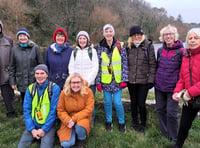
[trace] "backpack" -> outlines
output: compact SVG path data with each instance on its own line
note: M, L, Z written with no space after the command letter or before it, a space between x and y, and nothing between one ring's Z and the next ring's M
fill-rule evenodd
M91 61L92 59L92 48L90 46L88 49L88 55L90 59ZM74 57L74 61L76 59L76 55L77 55L78 48L75 48L74 51L73 55Z
M178 62L181 63L182 63L182 59L180 53L181 48L177 48L179 49L176 49L176 54L173 55L172 59L175 59L175 56L177 56ZM158 51L157 63L158 62L159 62L163 49L163 47L161 47Z
M55 83L54 83L50 81L48 83L48 90L49 100L51 100L52 92L52 88ZM32 89L30 94L33 99L34 96L36 91L36 87L37 83L35 82L33 85Z

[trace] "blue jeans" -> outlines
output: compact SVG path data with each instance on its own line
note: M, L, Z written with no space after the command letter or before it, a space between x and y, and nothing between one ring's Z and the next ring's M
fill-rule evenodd
M84 127L78 126L77 124L73 127L71 137L69 141L65 141L61 142L61 146L65 148L68 148L74 145L76 140L76 134L79 141L80 140L85 140L86 138L86 129Z
M106 118L106 122L112 122L112 98L113 96L113 101L117 115L120 125L121 124L125 123L124 118L124 110L123 105L121 100L122 94L122 90L121 90L114 92L106 91L102 92L104 93L104 106Z
M90 88L92 91L95 98L96 89L96 85L91 85ZM95 115L95 106L94 106L92 114L92 125L94 125Z
M55 127L52 127L45 135L45 136L41 138L41 141L40 148L53 148L54 143L55 135L56 130ZM32 135L31 132L26 131L28 130L25 130L22 136L18 145L18 148L26 148L30 146L34 140L35 139Z

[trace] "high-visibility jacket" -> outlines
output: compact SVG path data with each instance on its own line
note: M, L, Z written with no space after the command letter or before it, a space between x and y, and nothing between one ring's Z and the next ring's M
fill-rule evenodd
M101 67L102 74L101 75L101 82L105 84L110 84L112 80L112 78L113 74L116 82L116 83L120 83L122 79L122 69L121 56L119 51L117 47L115 47L112 54L111 61L106 52L102 52L101 57L102 58Z
M50 111L50 99L48 99L52 96L49 96L48 90L48 86L47 86L44 91L44 92L40 97L39 99L38 96L38 92L36 88L36 90L32 100L32 109L31 116L32 114L32 119L35 119L38 124L43 124L45 123L47 118ZM31 94L34 84L34 83L30 85L29 86L28 88L30 93Z

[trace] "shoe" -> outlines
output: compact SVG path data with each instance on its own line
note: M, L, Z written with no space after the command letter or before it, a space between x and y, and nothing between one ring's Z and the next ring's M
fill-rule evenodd
M106 131L110 131L111 133L112 129L112 125L113 127L112 122L106 122Z
M145 134L146 128L146 127L141 125L140 124L139 131L140 132Z
M84 148L84 146L85 140L78 140L77 143L78 148Z
M119 130L121 133L125 133L126 129L126 126L124 122L123 124L119 124Z
M138 124L133 124L133 129L136 131L140 131L140 125Z
M6 114L8 118L16 118L18 116L14 113L16 112L11 112Z

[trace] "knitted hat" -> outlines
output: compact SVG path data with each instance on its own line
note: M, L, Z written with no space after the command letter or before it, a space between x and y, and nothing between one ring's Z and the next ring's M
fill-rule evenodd
M88 33L85 31L81 31L77 34L76 39L77 42L79 37L79 36L84 35L88 40L89 43L90 39Z
M103 30L103 34L105 37L105 31L110 28L111 30L112 28L113 33L113 37L115 35L115 31L113 26L110 24L106 24L105 26L104 24Z
M65 36L65 42L67 42L68 36L67 37L67 33L63 28L60 28L56 29L53 35L53 39L55 43L56 41L56 33L59 31L63 32Z
M28 38L30 38L30 35L28 29L24 27L22 27L18 29L17 32L17 39L20 34L24 34L27 35Z
M36 70L42 70L46 72L48 75L48 69L46 65L44 64L40 64L38 65L34 68L34 72L36 72Z
M131 36L135 34L139 34L143 35L144 33L141 27L142 26L140 26L136 24L137 25L133 25L130 29L130 36Z

